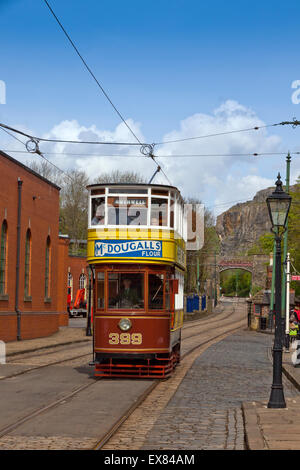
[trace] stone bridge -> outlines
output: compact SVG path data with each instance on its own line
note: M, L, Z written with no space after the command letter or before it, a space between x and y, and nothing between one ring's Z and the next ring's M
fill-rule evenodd
M226 270L233 269L242 269L251 273L252 275L252 286L258 286L265 289L267 285L267 267L269 264L269 255L264 255L256 254L250 256L239 258L227 258L219 255L211 256L207 263L208 267L208 274L209 282L211 285L211 289L214 290L214 286L216 282L217 291L219 294L220 280L220 273Z

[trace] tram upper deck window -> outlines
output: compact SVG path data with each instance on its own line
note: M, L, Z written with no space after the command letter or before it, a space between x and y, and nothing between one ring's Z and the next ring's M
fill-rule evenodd
M92 214L91 225L104 225L105 217L105 197L94 197L96 198L92 198L92 202L91 213Z
M117 196L115 197L108 197L108 225L130 225L134 226L147 225L148 198L144 197L133 197Z
M144 309L144 273L108 273L109 306L110 309Z
M153 198L152 196L151 201L151 223L149 223L153 226L167 226L168 224L168 199L162 198Z

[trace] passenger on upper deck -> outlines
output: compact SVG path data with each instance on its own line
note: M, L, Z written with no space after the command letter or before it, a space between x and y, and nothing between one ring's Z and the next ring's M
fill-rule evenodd
M103 203L96 208L96 211L94 216L92 219L91 224L94 225L103 225L104 223L104 208Z

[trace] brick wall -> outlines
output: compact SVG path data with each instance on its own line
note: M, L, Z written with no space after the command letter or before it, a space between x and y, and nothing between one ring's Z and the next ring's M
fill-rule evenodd
M39 313L21 313L21 334L22 340L30 339L48 336L58 331L59 323L59 316L55 313L49 314L41 312ZM9 314L1 313L0 316L0 324L1 340L7 342L16 340L17 323L16 314L8 313Z
M16 325L15 302L16 277L17 237L18 185L18 177L22 182L21 223L19 295L19 308L22 314L28 314L22 317L21 330L22 339L48 335L58 330L59 320L58 299L58 251L59 241L58 237L59 223L59 188L39 176L20 163L0 151L0 230L5 219L7 224L6 288L4 296L0 296L0 339L9 338L16 339ZM25 276L25 245L26 233L29 228L31 233L31 251L29 297L25 298L24 294ZM50 287L49 298L45 300L45 273L47 237L50 237L51 246L50 279Z

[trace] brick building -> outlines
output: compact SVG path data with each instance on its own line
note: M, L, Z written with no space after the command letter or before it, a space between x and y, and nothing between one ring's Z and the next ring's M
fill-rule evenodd
M0 339L6 341L46 336L58 331L59 326L68 324L68 316L66 311L67 267L61 265L60 258L64 259L68 254L68 248L59 237L59 194L60 188L0 150L0 226L1 234L0 279Z
M88 275L86 267L87 266L86 257L78 253L82 251L86 251L86 247L80 250L74 248L73 240L70 240L67 235L59 235L59 260L60 286L63 287L59 289L58 296L58 301L61 308L66 308L67 291L70 286L71 300L73 304L76 297L76 294L79 289L85 289L85 299L87 294L88 282Z

